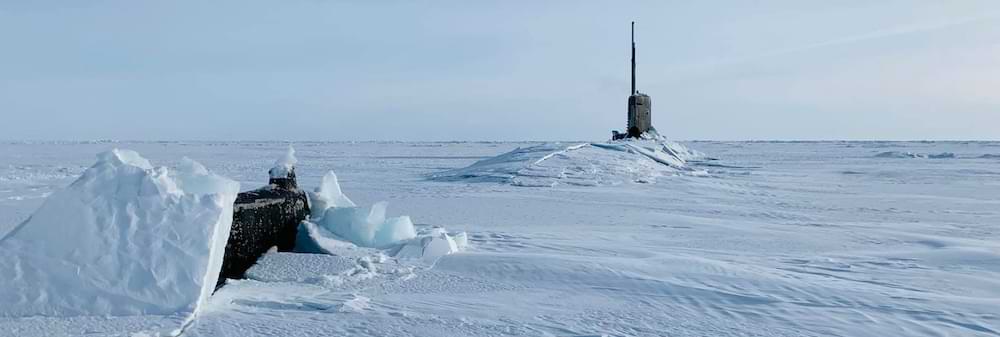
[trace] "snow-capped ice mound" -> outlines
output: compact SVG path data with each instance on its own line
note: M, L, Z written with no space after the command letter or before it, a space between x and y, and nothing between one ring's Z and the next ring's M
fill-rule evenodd
M233 219L232 209L240 185L236 182L208 172L203 166L186 158L177 170L153 166L136 152L125 150L112 150L99 155L97 163L85 171L82 176L66 188L52 194L32 216L0 240L0 316L90 316L151 314L190 317L214 290Z
M617 184L628 181L645 183L653 181L656 177L681 174L695 174L700 173L687 165L688 160L702 158L702 154L675 142L657 138L651 139L572 144L550 143L517 149L501 155L479 161L467 167L434 174L430 179L443 181L498 182L521 186L549 187L560 183L587 186Z
M320 187L314 192L309 194L312 214L310 219L300 224L296 241L296 251L302 252L352 256L365 253L365 248L383 249L393 255L408 258L417 258L432 262L445 255L462 250L467 244L466 236L464 232L451 235L439 228L422 232L418 234L409 216L386 218L387 202L378 202L366 210L355 205L341 190L335 173L331 171L324 176Z
M935 154L915 153L911 152L891 151L877 153L874 157L879 158L910 158L933 159L950 159L956 157L954 153L946 152Z
M293 147L289 146L285 155L278 159L276 161L273 167L269 170L269 174L271 178L287 178L290 171L292 171L294 167L297 162L297 158L295 156L295 151Z

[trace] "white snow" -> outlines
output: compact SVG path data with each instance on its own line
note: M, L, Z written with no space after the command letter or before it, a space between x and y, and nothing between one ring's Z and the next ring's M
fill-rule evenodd
M134 151L116 149L99 154L97 162L66 188L53 193L30 218L8 232L0 240L0 317L34 316L87 316L166 315L181 317L191 317L214 290L232 220L232 206L239 188L239 183L211 173L198 163L185 158L176 170L154 166Z
M295 151L293 147L289 145L284 155L278 159L276 161L273 167L269 170L269 174L271 178L287 178L289 174L297 163L297 159L295 156Z
M330 254L270 253L248 272L249 279L230 282L210 298L182 336L603 336L996 336L1000 331L1000 185L1000 162L986 155L1000 154L1000 142L754 142L684 142L718 159L690 159L684 164L693 171L678 171L638 154L585 147L545 159L540 166L608 160L610 152L663 171L646 183L606 183L580 187L561 177L552 188L522 188L506 183L466 183L475 179L427 180L427 176L446 170L456 170L533 143L475 142L313 142L297 146L301 158L311 158L298 172L301 186L320 186L326 172L315 167L337 167L342 187L359 206L390 200L393 212L411 215L418 237L436 227L466 232L467 250L442 256L431 265L418 258L392 257L392 249L364 248L342 240L317 225L305 226L327 241ZM197 158L217 172L258 186L261 167L251 164L288 146L277 142L168 142L113 144L0 144L0 178L0 208L0 237L43 201L33 197L65 187L70 182L61 171L80 172L93 161L89 154L111 146L128 146L161 163L177 166L182 154ZM0 317L0 336L117 336L163 325L156 314L135 316ZM953 153L956 158L938 160L874 158L887 150L923 154ZM566 143L545 153L529 155L536 160L570 146Z

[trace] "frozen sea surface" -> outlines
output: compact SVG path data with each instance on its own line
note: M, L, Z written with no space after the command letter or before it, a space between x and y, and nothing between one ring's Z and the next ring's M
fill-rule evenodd
M660 175L651 181L591 186L524 187L494 182L434 181L428 177L536 143L308 143L295 143L301 186L316 186L328 169L336 170L345 193L360 205L388 199L391 216L409 214L420 227L440 226L469 233L468 250L443 257L432 266L407 264L375 253L346 256L277 254L261 261L250 279L230 283L218 291L184 336L342 336L346 335L407 336L1000 336L1000 158L1000 142L686 142L686 146L716 159L692 164L707 175ZM25 219L51 191L64 187L94 161L95 154L114 147L133 149L161 165L186 155L249 189L263 184L275 157L286 150L287 143L227 142L162 142L154 143L0 143L0 236ZM1 336L127 335L163 324L163 316L0 319Z

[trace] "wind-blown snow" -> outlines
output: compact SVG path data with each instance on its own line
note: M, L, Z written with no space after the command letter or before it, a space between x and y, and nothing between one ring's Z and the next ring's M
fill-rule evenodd
M588 186L612 185L628 182L648 183L661 176L680 175L697 175L705 173L687 166L687 161L703 157L701 153L689 149L678 143L657 137L650 139L615 141L603 143L579 143L575 144L549 143L521 148L490 158L479 161L467 167L433 174L430 179L443 181L500 182L517 186L540 187L549 187L561 184Z
M154 166L136 152L125 150L113 150L99 154L97 162L65 189L54 192L32 216L0 239L0 316L12 317L41 315L50 316L168 315L191 317L211 294L216 283L233 218L232 207L240 187L237 182L208 172L202 165L185 158L176 171Z

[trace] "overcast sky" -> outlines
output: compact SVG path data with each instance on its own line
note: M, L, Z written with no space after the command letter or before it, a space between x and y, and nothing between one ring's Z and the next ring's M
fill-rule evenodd
M0 0L0 139L245 140L531 140L552 139L599 140L624 127L629 86L629 21L637 20L638 88L653 97L653 126L672 139L1000 139L1000 1L970 1L592 1L253 1L34 1Z

